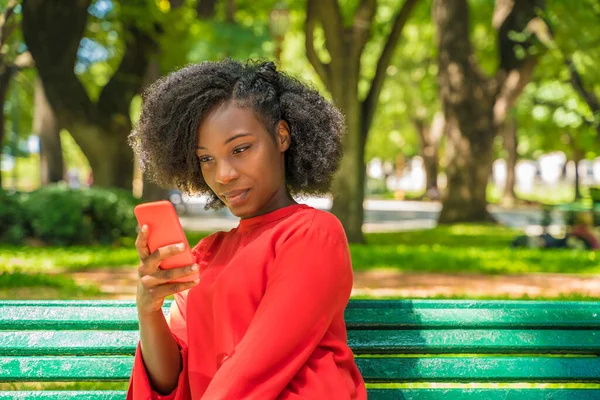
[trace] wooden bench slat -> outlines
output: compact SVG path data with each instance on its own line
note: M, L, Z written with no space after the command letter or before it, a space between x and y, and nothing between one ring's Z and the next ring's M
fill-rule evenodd
M538 330L425 330L386 330L380 331L360 330L348 332L348 343L355 354L438 354L451 353L474 354L514 354L518 353L533 354L555 353L560 354L600 354L600 331L592 330L575 331L565 330L560 331ZM0 356L69 355L129 355L134 353L139 337L138 331L22 331L18 332L0 331Z
M133 364L133 356L115 356L112 357L0 357L0 382L41 382L64 381L109 381L128 380Z
M357 358L356 362L366 382L600 382L600 358L596 357L430 357L408 358Z
M405 358L357 358L356 362L366 382L600 382L600 359L595 357L431 357ZM0 357L0 382L97 381L111 381L128 380L134 357L116 357Z
M504 400L508 399L531 400L597 400L600 396L600 390L593 389L472 389L368 389L368 400L483 400ZM122 391L9 391L0 393L0 400L17 399L28 399L51 400L57 399L88 400L121 400L125 398L126 392Z
M99 355L134 355L139 338L139 331L133 331L24 331L18 332L0 331L0 356L42 356L57 355L61 356L84 355L90 356Z
M549 329L553 328L572 329L600 329L600 306L595 302L471 301L409 300L350 300L345 315L348 329L362 329L374 327L412 329L428 328L463 329ZM0 330L33 329L106 329L137 330L137 313L133 301L3 301L0 304ZM166 313L170 302L166 302L164 309Z
M600 330L584 330L580 331L562 330L419 330L359 330L348 332L348 342L355 354L435 354L450 353L473 354L489 354L494 353L513 354L520 353L531 354L554 353L567 354L600 354Z
M353 307L347 307L345 314L345 319L349 329L368 329L372 328L409 329L435 328L442 329L589 329L600 329L600 307L587 305L583 305L572 308L547 308L542 306L532 307L517 305L512 305L502 308L453 308L446 304L446 308L417 306L409 303L402 307L393 307L394 303L388 303L388 307L359 308Z
M516 400L595 400L600 399L600 390L594 389L512 389L486 389L372 389L368 390L368 399L371 400L479 400L505 400L509 399Z

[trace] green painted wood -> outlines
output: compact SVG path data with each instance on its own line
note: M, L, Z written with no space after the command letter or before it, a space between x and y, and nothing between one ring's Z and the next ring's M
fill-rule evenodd
M600 357L535 357L523 356L521 357L430 357L408 358L357 358L356 362L366 382L600 382Z
M112 357L0 357L0 382L42 382L65 381L111 381L128 380L133 364L133 356L125 357L116 356Z
M139 331L133 331L22 331L18 332L0 331L0 356L32 356L59 355L63 356L72 355L134 355L139 338Z
M0 302L0 330L87 330L138 330L137 310L134 302L111 301L98 301L98 303L86 301L79 302L73 301L55 301L44 304L37 301L27 302ZM168 309L166 305L163 311L168 315Z
M345 318L348 329L370 329L374 328L417 329L428 328L451 329L600 329L600 303L562 302L558 305L550 302L518 302L504 301L500 302L448 301L384 301L358 300L351 301L346 310Z
M6 400L10 399L21 400L35 399L44 400L62 400L66 399L77 400L124 400L126 396L126 391L4 391L0 393L0 400Z
M368 400L504 400L596 400L600 398L600 390L592 389L368 389ZM81 400L123 400L127 392L121 391L15 391L13 392L0 392L0 400L14 399L19 400L33 399L44 400L64 399Z
M600 330L573 331L569 330L412 330L358 330L348 332L348 342L355 354L409 354L478 353L482 354L501 353L511 354L520 353L539 354L543 353L600 354Z
M600 390L592 389L479 389L464 389L372 389L368 390L368 399L371 400L596 400L600 399Z
M424 328L467 329L534 329L600 329L600 302L559 302L436 300L351 300L346 308L345 319L349 329L387 328L418 329ZM33 329L106 329L137 330L137 315L134 302L128 301L1 301L0 306L0 330ZM170 302L166 302L164 311L168 312Z
M421 357L419 358L357 358L356 362L366 382L534 382L600 382L600 359L595 357ZM119 381L128 380L134 357L118 357L0 357L0 382L94 381Z
M541 330L395 330L361 330L348 332L348 343L355 354L515 354L519 353L532 354L600 354L600 331L585 330L579 331L562 330L558 331ZM0 331L0 356L80 355L133 355L139 339L138 331Z

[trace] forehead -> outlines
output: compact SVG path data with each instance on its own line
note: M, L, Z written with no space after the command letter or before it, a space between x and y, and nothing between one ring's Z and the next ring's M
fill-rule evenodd
M198 142L207 142L216 139L226 139L226 137L236 133L251 133L257 135L266 131L263 125L257 118L253 109L249 107L241 107L232 102L226 102L215 106L207 115L200 124L198 132Z

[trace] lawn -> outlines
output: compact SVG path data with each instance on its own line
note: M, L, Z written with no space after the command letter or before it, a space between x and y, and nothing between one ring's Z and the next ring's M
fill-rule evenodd
M597 253L591 251L519 249L510 249L510 241L521 232L504 227L480 225L457 225L426 230L405 232L366 234L366 244L354 244L350 246L354 269L367 270L375 268L389 268L409 272L454 273L515 274L543 272L562 273L600 273L600 264L597 259ZM46 288L56 294L57 298L93 297L99 294L96 288L77 286L65 273L93 268L111 268L127 266L134 268L138 261L132 239L127 241L120 247L102 246L50 247L36 248L4 245L0 246L0 299L10 296L7 289L28 291ZM188 232L188 240L192 246L208 234L200 232Z

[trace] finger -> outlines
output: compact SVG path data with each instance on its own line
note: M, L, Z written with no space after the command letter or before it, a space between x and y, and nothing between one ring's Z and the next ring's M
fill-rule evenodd
M171 295L187 290L195 286L199 283L199 279L190 282L172 283L164 284L153 288L148 290L151 295L156 298L164 298Z
M135 246L142 261L149 257L150 253L147 242L148 230L148 225L143 225L138 233L137 238L136 236Z
M153 273L142 277L142 282L146 288L150 288L164 284L170 281L176 280L184 277L193 275L198 273L198 264L193 264L193 265L181 268L177 268L164 270L159 270Z
M178 243L159 248L151 254L143 264L147 264L147 261L151 261L153 265L155 263L158 265L162 261L167 258L183 252L185 248L185 243Z

